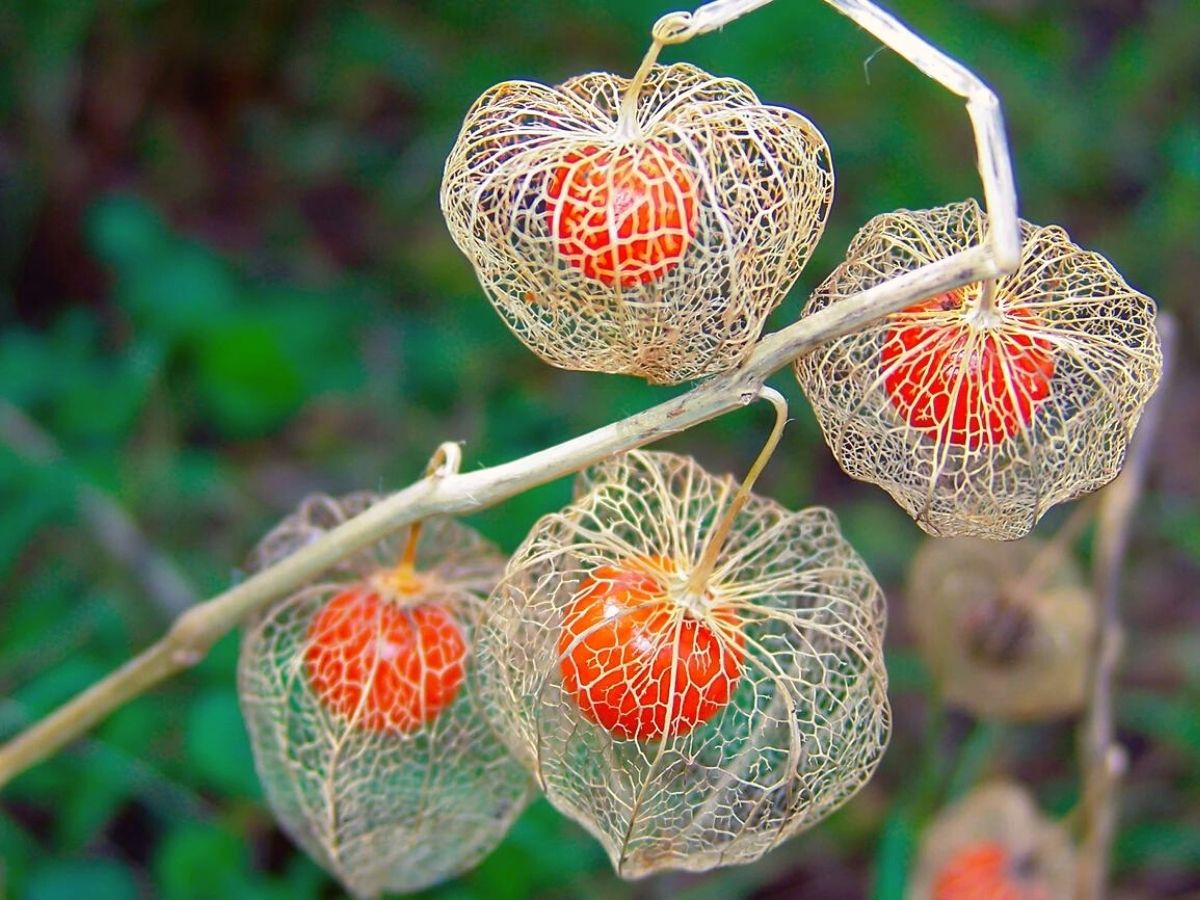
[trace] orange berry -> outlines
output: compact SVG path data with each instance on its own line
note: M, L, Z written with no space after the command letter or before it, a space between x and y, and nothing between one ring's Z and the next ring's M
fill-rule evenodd
M310 623L304 658L311 688L324 704L359 727L374 731L411 732L432 720L453 701L464 677L465 641L453 614L433 603L404 607L365 585L358 585L341 592L322 607Z
M550 177L546 213L559 255L589 278L611 285L629 287L650 282L679 264L696 232L696 183L691 167L678 152L654 140L608 150L592 145L568 152Z
M578 595L566 613L557 648L565 691L572 695L586 716L620 738L650 739L683 734L710 718L730 701L743 670L744 643L739 616L727 608L716 607L703 619L671 600L652 570L673 571L670 561L653 558L632 562L622 568L599 566L581 582Z
M895 316L885 335L882 360L885 388L891 401L909 425L950 444L972 448L998 444L1028 426L1037 405L1048 397L1055 368L1051 342L1028 331L1041 320L1026 307L1013 307L1002 310L1003 322L997 327L978 327L965 320L961 292L954 291L916 303Z
M1050 900L1044 886L1027 881L1003 845L995 841L981 841L965 847L953 856L938 874L933 886L933 900Z

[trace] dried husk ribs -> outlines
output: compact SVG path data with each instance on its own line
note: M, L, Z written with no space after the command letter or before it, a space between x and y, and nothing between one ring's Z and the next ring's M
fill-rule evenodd
M1016 273L996 280L994 315L979 316L982 285L973 284L913 304L871 326L831 342L796 361L795 372L840 465L851 476L880 485L930 534L1010 539L1025 535L1048 508L1100 487L1117 475L1134 427L1162 372L1153 300L1130 288L1107 260L1074 244L1058 226L1038 227L1021 220L1021 259ZM984 241L988 221L975 202L969 201L924 211L901 211L875 217L855 236L844 261L815 291L804 312L810 313Z
M562 368L635 374L657 383L675 383L734 367L753 346L767 317L794 283L820 236L832 201L833 177L827 144L811 122L792 110L762 105L748 86L683 63L653 67L637 95L633 118L624 122L620 108L630 81L607 73L581 75L554 87L528 82L507 82L491 88L472 107L446 164L440 199L452 237L473 265L486 294L514 333L545 361Z
M501 737L536 776L552 804L587 828L601 841L619 874L630 878L665 869L700 869L752 861L783 839L813 824L853 794L870 777L887 741L889 718L882 654L884 600L868 569L842 538L832 514L820 508L795 513L754 495L738 516L710 577L698 593L687 586L714 524L734 490L731 478L713 478L685 456L632 451L581 474L573 505L540 521L514 556L494 594L478 649L487 704ZM597 592L603 592L604 613L589 621L584 618Z
M1076 851L1064 826L1043 816L1029 792L1018 783L996 782L980 786L959 801L940 812L922 835L918 859L906 895L907 900L955 900L959 898L1028 898L1032 900L1055 900L1074 896Z
M1086 697L1096 625L1095 601L1076 562L1060 547L1030 538L1002 544L974 538L928 539L916 554L909 572L906 601L907 618L918 646L947 703L987 719L1037 721L1066 715L1081 709Z
M424 522L417 544L414 571L399 584L393 576L406 533L341 561L320 580L271 606L246 626L239 663L239 692L259 774L272 810L286 832L357 897L374 897L385 891L411 892L453 876L475 865L499 842L531 796L532 782L492 733L479 706L474 640L485 597L503 571L504 559L474 532L446 518ZM269 566L371 505L379 496L365 493L344 498L314 497L271 532L256 551L254 568ZM421 642L404 662L401 641L418 636ZM384 593L387 602L362 604L373 588ZM330 656L340 651L347 657L339 663Z

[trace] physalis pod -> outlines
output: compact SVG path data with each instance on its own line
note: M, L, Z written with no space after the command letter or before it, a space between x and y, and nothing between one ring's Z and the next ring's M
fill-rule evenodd
M1038 227L1021 220L1021 261L1015 274L997 280L990 304L980 283L921 300L871 326L838 339L797 360L795 371L840 465L850 476L880 485L932 535L1014 539L1027 533L1049 507L1100 487L1118 474L1133 429L1160 376L1161 356L1153 301L1130 288L1107 260L1072 243L1058 226ZM987 220L974 201L923 211L901 211L875 217L854 237L845 260L814 293L804 311L811 312L984 241Z
M496 584L505 560L472 530L440 517L341 561L321 579L268 608L246 627L239 663L239 693L261 781L274 814L285 831L355 896L374 897L385 891L411 892L450 877L478 863L502 838L531 795L530 779L494 736L480 710L473 647L486 593ZM382 498L363 492L340 499L313 496L268 535L255 551L254 568L266 568Z
M1072 713L1084 705L1096 622L1093 598L1075 561L1058 545L1029 538L999 545L991 541L965 538L926 541L913 560L906 595L907 618L923 657L935 677L946 702L986 719L1040 720Z
M698 870L753 861L780 841L818 821L852 795L869 777L883 752L890 727L882 649L885 612L880 588L826 509L793 512L754 494L736 516L708 577L696 585L692 577L734 488L732 479L711 477L689 458L663 453L632 452L607 461L580 475L572 505L540 520L516 553L492 596L478 651L487 707L502 738L538 779L551 803L599 838L619 875L631 879L664 869Z
M471 107L445 168L440 200L452 237L471 262L486 293L513 332L545 361L562 368L638 375L656 383L675 383L734 367L759 337L764 321L794 283L821 234L832 201L833 177L826 141L809 121L792 110L763 105L746 85L684 64L649 67L636 82L603 72L577 76L556 87L527 82L505 82L490 89Z
M1027 900L1056 900L1073 896L1075 851L1064 827L1043 817L1025 788L1009 783L997 783L981 787L939 814L922 836L918 862L906 895L907 900L961 900L965 898L1009 898Z

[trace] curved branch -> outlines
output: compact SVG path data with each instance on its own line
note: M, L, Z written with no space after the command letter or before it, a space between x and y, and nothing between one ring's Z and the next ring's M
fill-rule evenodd
M463 474L437 472L397 492L293 554L212 599L186 610L161 640L0 747L0 786L93 726L118 707L168 677L200 661L215 641L254 611L311 580L333 564L413 522L434 515L472 513L616 454L662 439L750 403L757 396L767 376L825 342L858 329L925 296L936 294L998 274L987 247L980 245L836 303L762 339L742 367L709 379L681 396L552 447L500 465Z
M993 91L971 71L919 36L897 19L868 0L824 0L828 4L866 30L908 61L928 77L967 101L966 107L972 126L977 149L977 162L984 190L984 197L988 218L987 242L1001 274L1009 274L1016 270L1020 257L1020 234L1018 225L1015 183L999 99Z

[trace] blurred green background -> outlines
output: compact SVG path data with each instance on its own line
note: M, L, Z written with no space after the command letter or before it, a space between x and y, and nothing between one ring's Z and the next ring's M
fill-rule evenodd
M626 378L558 372L538 362L505 330L447 235L435 201L442 163L469 103L493 82L516 77L551 82L595 68L632 73L654 18L671 7L628 0L380 2L7 0L0 9L0 734L7 737L152 641L183 604L226 587L257 538L308 493L395 488L415 478L438 441L465 440L467 468L501 462L626 415L672 394ZM1130 764L1114 861L1119 897L1200 896L1200 426L1196 288L1200 273L1200 2L1139 0L902 2L892 7L992 84L1005 102L1024 217L1063 225L1181 319L1182 360L1133 543L1124 599L1130 625L1117 713ZM480 870L430 893L436 897L897 898L918 832L933 805L989 774L1012 771L1034 785L1045 808L1064 813L1076 801L1072 723L1006 728L939 712L904 629L902 575L921 534L880 491L847 481L832 461L789 373L773 380L792 400L795 420L758 488L790 506L829 504L889 592L895 737L878 776L845 810L750 868L621 884L589 837L539 802ZM275 829L256 782L234 692L235 635L193 670L122 709L84 740L18 779L0 795L0 895L26 900L338 897L338 889ZM837 200L824 241L773 325L794 319L806 293L838 262L852 233L875 212L945 203L980 193L962 105L816 0L786 0L666 55L746 80L765 100L799 107L827 133L838 174ZM764 436L770 413L754 407L666 442L718 471L745 469ZM472 523L510 551L537 517L567 500L564 480L477 515ZM114 499L181 578L164 577L97 492Z

